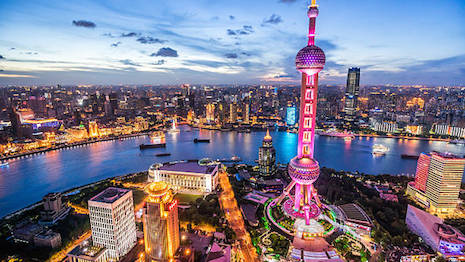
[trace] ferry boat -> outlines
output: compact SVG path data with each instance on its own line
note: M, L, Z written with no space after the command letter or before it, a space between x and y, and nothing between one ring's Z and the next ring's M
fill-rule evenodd
M155 155L158 157L170 156L172 154L170 153L160 153Z
M160 131L156 131L150 134L150 136L151 144L143 144L139 145L140 150L152 148L162 148L166 147L166 143L165 136L164 132Z
M402 154L401 154L401 158L404 159L408 159L417 160L419 159L419 155Z
M210 139L206 139L196 138L192 141L195 143L210 143Z
M166 144L165 133L162 131L155 131L150 134L150 139L152 144Z
M382 156L386 154L389 150L389 148L383 145L379 144L375 144L372 149L372 154L375 156Z

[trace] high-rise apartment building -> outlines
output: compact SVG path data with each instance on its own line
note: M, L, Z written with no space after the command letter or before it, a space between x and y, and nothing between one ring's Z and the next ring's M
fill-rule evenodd
M297 111L295 106L289 105L288 106L286 110L286 124L289 126L294 126L296 124L297 118L296 113Z
M172 261L176 252L180 245L179 225L178 216L178 202L173 197L173 191L168 183L162 181L160 182L153 182L146 186L145 191L148 195L147 202L143 218L144 237L146 261Z
M259 161L258 159L259 169L260 175L265 176L269 176L274 174L276 170L276 151L272 144L272 138L269 133L268 129L265 137L264 137L262 145L259 149Z
M235 103L231 103L229 106L229 122L232 123L236 123L237 121L237 104Z
M457 206L457 200L458 202L460 188L465 165L465 158L459 157L449 154L444 154L432 153L426 185L426 194L430 204L430 211L435 214L450 214L454 212Z
M215 105L211 103L210 103L206 105L206 121L209 123L211 123L215 121Z
M433 152L430 154L421 154L417 164L417 168L415 182L408 183L407 194L411 196L418 202L422 204L428 209L430 213L440 216L446 216L453 215L456 209L463 174L465 166L465 158L456 156L451 154Z
M108 255L111 259L118 260L128 253L136 245L136 228L134 212L132 191L127 189L122 189L113 187L109 187L89 200L88 204L89 208L89 213L93 244L97 246L106 247L108 251Z
M245 104L244 111L244 117L243 121L245 124L249 124L250 122L250 105L247 101Z
M344 103L344 126L347 128L352 128L356 117L357 102L359 94L360 84L360 68L349 68L348 72Z
M428 176L429 168L431 160L431 156L429 154L421 153L417 163L417 167L415 177L415 188L422 191L426 191L426 184Z

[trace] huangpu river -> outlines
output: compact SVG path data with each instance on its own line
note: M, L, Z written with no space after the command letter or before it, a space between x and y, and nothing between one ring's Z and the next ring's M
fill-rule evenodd
M0 169L0 217L39 201L46 193L61 191L111 177L129 173L147 170L151 164L158 162L165 162L177 160L209 158L215 159L230 158L238 155L244 163L254 164L258 156L258 150L261 145L265 132L242 133L192 129L182 126L182 131L178 133L166 133L166 148L140 150L139 145L143 143L149 143L149 136L143 136L126 139L94 143L78 147L59 150L33 155L26 158L10 160L9 165ZM338 138L317 136L315 143L315 156L321 166L329 167L338 170L357 171L369 174L415 174L416 160L401 159L401 154L418 154L435 150L465 155L465 146L450 144L446 142L384 138L360 137L348 142ZM286 163L296 155L297 134L276 131L271 133L277 153L277 162ZM380 157L374 157L371 152L373 144L383 144L389 148L387 155ZM209 138L211 143L193 143L193 138ZM160 153L171 153L170 156L156 157Z

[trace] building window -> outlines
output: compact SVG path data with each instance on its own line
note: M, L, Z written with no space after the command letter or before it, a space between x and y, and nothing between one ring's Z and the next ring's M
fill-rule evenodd
M310 142L310 136L311 138L310 133L312 132L306 131L304 131L303 134L303 141L306 142Z
M312 118L308 117L304 119L304 128L312 128Z
M313 111L313 104L309 103L308 103L306 104L305 105L304 114L311 114Z
M305 155L309 154L309 146L308 145L304 145L303 148L303 152L301 152Z
M308 100L313 100L313 90L311 89L307 89L305 95L305 99Z

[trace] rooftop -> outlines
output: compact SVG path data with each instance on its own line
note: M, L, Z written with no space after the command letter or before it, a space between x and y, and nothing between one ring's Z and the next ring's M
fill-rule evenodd
M451 153L445 152L440 152L434 151L430 154L438 156L444 159L446 159L465 160L465 158L463 156L459 156Z
M352 204L347 204L339 206L338 207L342 212L346 220L353 220L359 223L363 223L367 225L372 225L372 221L362 208L355 204L351 203Z
M175 162L165 163L157 168L160 170L178 172L186 172L197 173L208 174L212 173L214 169L217 166L211 165L199 165L197 161L183 161L181 162Z
M112 187L109 187L95 196L88 201L92 201L106 203L112 203L114 202L123 196L131 190L127 189L124 189Z
M106 249L105 247L100 247L88 245L81 245L76 247L68 254L79 257L80 255L81 257L94 258L98 257L107 250Z

